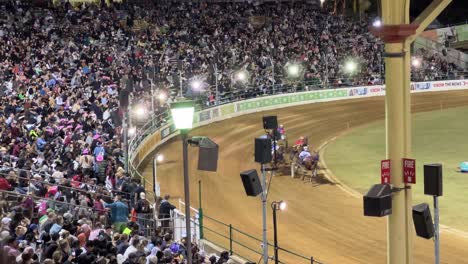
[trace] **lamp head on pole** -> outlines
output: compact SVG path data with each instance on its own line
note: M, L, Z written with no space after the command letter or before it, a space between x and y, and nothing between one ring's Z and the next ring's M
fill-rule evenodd
M164 160L164 156L162 154L158 154L156 157L157 162L163 162Z
M273 210L282 211L284 211L287 207L287 205L285 201L282 200L277 202L276 201L272 202L272 206Z
M134 127L130 127L128 130L128 135L130 136L134 136L136 133L136 128Z
M175 102L171 104L171 113L174 124L176 129L185 130L190 130L193 126L194 113L195 109L193 101L178 101L180 102Z
M345 71L350 74L356 73L354 72L356 71L358 66L356 62L353 60L348 60L345 64Z
M137 105L133 110L135 117L141 120L147 117L147 111L144 105L140 104L142 105Z
M289 63L286 65L287 71L287 73L290 78L296 78L300 77L301 71L302 71L301 66L300 64L294 63Z

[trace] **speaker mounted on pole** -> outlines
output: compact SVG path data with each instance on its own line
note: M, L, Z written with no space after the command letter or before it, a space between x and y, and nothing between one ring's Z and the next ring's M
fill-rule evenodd
M249 196L258 196L261 192L262 194L262 188L258 175L257 171L254 169L246 171L240 173L240 174L245 191L248 197Z
M278 127L278 125L277 116L264 116L263 119L263 126L265 130L272 129L277 129Z
M199 145L199 149L198 170L200 170L214 172L218 171L217 170L218 152L219 148L217 144L207 137L204 137L200 140Z
M271 162L272 158L272 152L271 154L272 147L272 143L270 139L268 138L255 138L255 162L257 162L263 164Z

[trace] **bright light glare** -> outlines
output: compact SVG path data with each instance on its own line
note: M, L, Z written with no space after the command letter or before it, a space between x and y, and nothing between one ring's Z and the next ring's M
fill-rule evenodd
M159 100L166 100L167 99L167 95L165 93L161 92L161 94L160 92L158 96Z
M142 106L137 106L135 110L134 109L136 116L137 114L137 117L141 118L145 116L146 112L145 108Z
M322 5L325 1L326 0L320 0L320 2Z
M413 58L412 61L412 65L413 67L417 67L421 66L421 60L417 58Z
M353 61L349 61L347 62L346 62L345 66L345 70L350 73L354 72L357 68L357 64Z
M240 71L236 73L235 78L238 81L245 81L247 79L247 75L245 71Z
M158 154L156 158L157 162L161 162L164 161L164 156L162 154Z
M279 210L283 211L284 210L286 209L287 205L285 201L280 201L278 205Z
M136 134L136 128L134 127L132 127L128 129L128 132L129 136L132 136Z
M194 111L194 107L186 107L184 108L175 108L171 109L172 118L174 122L176 129L188 129L192 128L193 124Z
M295 64L293 64L288 66L288 72L289 76L294 77L298 77L300 72L300 68L299 65Z
M191 87L195 90L200 90L202 86L202 82L199 80L193 80L191 83Z
M382 23L380 19L378 19L374 21L373 24L374 27L381 27L382 25Z

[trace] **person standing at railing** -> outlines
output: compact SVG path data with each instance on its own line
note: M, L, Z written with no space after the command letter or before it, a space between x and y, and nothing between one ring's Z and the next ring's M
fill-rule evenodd
M145 189L143 185L142 184L140 179L135 179L136 186L134 188L132 194L133 202L135 202L131 205L134 207L136 207L137 204L140 199L144 199L146 198L145 191ZM143 193L144 194L143 198L142 198L141 194Z
M166 229L169 228L169 220L171 213L172 209L173 210L177 208L169 202L170 197L169 195L165 195L163 200L161 201L161 205L160 205L158 217L161 221L161 226Z
M149 230L150 226L149 226L152 220L151 217L152 216L151 211L150 203L149 202L146 198L145 192L141 192L140 194L140 198L137 202L136 204L137 222L139 226L139 230L143 231L143 232L145 236L149 236Z
M121 198L118 194L114 199L114 203L107 203L102 200L99 200L103 203L104 207L112 209L111 210L111 222L113 226L114 224L114 230L117 232L121 232L123 228L126 224L128 221L129 209L127 205L121 201Z

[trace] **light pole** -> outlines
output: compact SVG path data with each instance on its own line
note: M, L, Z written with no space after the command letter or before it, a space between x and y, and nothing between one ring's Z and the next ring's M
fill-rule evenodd
M128 130L130 126L131 128L131 115L130 110L131 112L132 97L133 96L129 95L129 102L123 114L123 118L122 125L123 131L124 159L125 162L124 167L125 171L128 175L129 171L129 149Z
M216 104L217 105L219 105L219 96L218 79L218 70L216 62L214 65L215 82L216 98L215 97Z
M124 154L125 158L124 159L125 163L124 165L125 171L128 175L129 169L129 158L128 156L129 154L128 130L128 119L129 113L128 115L129 110L126 110L124 113L122 125L123 131L123 136Z
M188 173L188 142L187 137L188 133L193 126L194 108L194 103L191 101L180 101L171 104L171 113L174 124L176 129L179 129L182 137L183 151L183 162L184 184L185 205L186 225L186 239L187 261L188 264L192 264L191 243L190 200L189 176Z
M271 66L272 70L272 79L273 93L272 93L274 96L275 92L275 87L276 83L275 78L275 69L273 57L270 57Z
M286 202L282 201L276 202L275 200L271 205L273 212L273 217L274 237L274 254L275 264L278 264L279 262L278 253L278 249L277 230L277 224L276 211L281 210L281 211L286 209Z
M154 87L155 85L153 81L151 83L151 112L153 116L155 113L154 96L155 98L154 91ZM154 120L152 117L152 126L154 126Z

